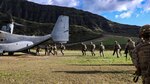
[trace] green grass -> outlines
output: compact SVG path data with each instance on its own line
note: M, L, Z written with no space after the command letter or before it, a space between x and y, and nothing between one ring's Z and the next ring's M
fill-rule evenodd
M126 44L127 40L127 38L118 37L112 38L114 37L110 38L109 38L103 41L105 45L114 45L114 42L117 41L121 44Z
M41 52L41 56L39 56L23 55L19 53L19 56L1 56L0 59L0 84L121 84L119 83L126 84L134 84L132 80L133 78L133 74L135 70L134 66L131 65L132 63L130 59L126 61L124 56L117 58L116 56L112 56L112 51L106 51L105 54L106 55L104 58L99 56L98 51L96 51L96 56L91 56L90 52L87 52L87 56L82 56L80 51L65 51L65 56L62 56L59 51L57 56L43 56L44 52ZM138 83L141 84L141 78Z
M127 37L123 37L119 36L121 37L117 37L113 36L115 37L109 37L105 39L101 42L103 42L104 45L114 45L114 42L117 41L122 45L123 43L125 45L127 42L128 38ZM133 41L137 41L137 38L133 38L132 36ZM99 41L95 42L95 43L99 45L99 43L102 41Z
M128 55L128 59L126 61L125 54L122 53L122 57L121 55L120 58L117 58L115 54L113 57L112 53L114 52L110 51L106 51L104 52L105 56L106 57L103 57L99 56L99 52L98 51L94 52L96 53L96 56L91 56L91 53L89 52L88 51L86 56L82 56L81 51L79 54L79 51L69 51L71 54L71 52L75 54L76 52L77 54L76 55L76 59L72 59L68 60L65 61L66 64L91 64L92 65L97 64L95 65L100 64L132 64L131 59Z

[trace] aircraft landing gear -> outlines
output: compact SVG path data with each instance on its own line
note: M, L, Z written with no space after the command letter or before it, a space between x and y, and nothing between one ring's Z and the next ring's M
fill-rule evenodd
M14 52L8 52L8 55L14 55Z

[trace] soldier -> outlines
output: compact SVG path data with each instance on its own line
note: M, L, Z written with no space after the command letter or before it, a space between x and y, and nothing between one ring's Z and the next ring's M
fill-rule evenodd
M129 52L128 50L128 46L125 46L124 54L125 54L126 59L127 61L127 56Z
M126 42L125 51L126 57L125 55L126 59L127 61L127 55L129 52L130 56L132 51L135 47L135 42L130 38L129 37L127 44Z
M40 55L39 50L40 52L40 47L38 46L37 45L36 51L36 55Z
M45 49L44 47L45 51L45 55L48 55L48 45L45 45Z
M93 42L89 43L91 44L91 49L90 49L92 56L95 56L95 53L94 52L96 47L94 43Z
M82 50L82 55L86 55L87 47L85 43L81 43L82 47L81 52Z
M116 52L117 56L118 59L121 54L121 50L120 52L121 48L120 44L116 41L115 42L113 55L115 55Z
M100 56L103 56L104 58L104 54L105 46L103 44L103 42L100 42L99 50Z
M52 54L57 55L57 45L55 43L53 47L53 51L54 53Z
M60 48L60 52L61 50L62 55L64 55L65 46L61 43Z
M50 45L48 47L48 55L52 54L53 55L54 55L53 51L52 53L53 47L54 46Z
M139 43L132 52L131 59L132 57L132 61L135 67L136 67L136 71L135 74L136 76L134 78L134 82L137 82L138 81L138 77L141 76L142 76L143 84L150 84L150 25L145 25L144 27L143 25L140 31L140 38L141 36L144 40L144 42Z

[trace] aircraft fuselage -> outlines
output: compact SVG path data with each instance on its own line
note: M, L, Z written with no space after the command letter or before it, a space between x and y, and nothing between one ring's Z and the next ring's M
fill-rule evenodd
M2 32L0 29L0 52L7 52L11 53L20 51L24 51L40 44L48 40L52 37L52 39L54 42L65 43L68 41L69 41L69 18L68 16L60 15L57 20L52 31L52 33L44 36L29 36L23 35L13 34L13 32L14 22L10 23L7 25L2 27Z
M2 49L6 52L10 52L21 51L28 49L35 46L36 45L40 44L41 43L50 39L51 37L50 33L49 35L41 36L30 36L22 35L12 34L2 31L0 31L0 49Z

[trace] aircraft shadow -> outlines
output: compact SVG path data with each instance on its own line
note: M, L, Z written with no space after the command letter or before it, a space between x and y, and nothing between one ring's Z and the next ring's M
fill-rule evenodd
M132 73L131 69L130 71L53 71L56 73L62 73L60 72L64 73L75 74L107 74L105 73L109 74L107 73L116 74L132 74Z
M29 52L27 53L15 53L14 55L10 55L6 54L0 55L0 57L7 56L15 57L20 56L25 56L29 55L33 56L37 56L35 52Z

